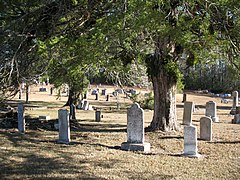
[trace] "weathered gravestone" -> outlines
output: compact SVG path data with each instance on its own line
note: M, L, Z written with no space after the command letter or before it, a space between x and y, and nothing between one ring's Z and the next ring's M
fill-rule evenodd
M211 118L213 122L219 122L219 118L217 116L217 110L216 103L212 101L210 101L206 103L206 110L205 114L206 116Z
M201 118L200 119L200 139L210 141L212 141L212 119L209 117L203 117Z
M76 118L76 106L73 104L71 104L70 107L70 120L75 120Z
M57 142L60 143L69 144L70 142L70 132L69 115L68 110L64 109L59 109L58 112L59 129L59 138Z
M107 89L102 89L102 96L105 96L107 93Z
M184 129L184 154L182 155L189 157L200 157L200 154L198 154L197 141L197 128L193 126L185 126Z
M236 113L236 108L238 105L238 91L235 91L232 93L233 101L232 107L230 113L231 115L235 115Z
M184 107L183 120L183 124L186 125L190 125L192 124L192 120L193 106L194 106L193 102L189 102L187 101L185 102L184 103Z
M127 114L127 142L122 143L121 145L121 149L125 150L136 151L142 151L146 152L150 151L150 143L145 143L144 140L144 112L142 108L140 108L139 104L135 103L128 109Z
M19 133L25 133L25 125L24 110L24 106L21 102L19 105L18 103L18 110L17 108L18 118L18 129Z

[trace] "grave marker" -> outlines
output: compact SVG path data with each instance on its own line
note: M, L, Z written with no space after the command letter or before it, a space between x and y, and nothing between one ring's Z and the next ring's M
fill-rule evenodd
M200 119L200 139L210 141L212 141L212 119L209 117L203 117L201 118Z
M183 124L186 125L190 125L192 124L192 120L193 106L194 106L193 102L189 102L187 101L185 102L184 103L184 107L183 120Z
M200 155L199 153L198 155L197 140L197 128L193 126L185 126L184 129L184 154L182 155L189 157L199 157Z
M235 115L236 113L236 108L238 105L238 91L234 91L232 94L233 98L233 102L232 107L230 113L231 115Z
M59 109L58 112L59 128L59 136L58 143L60 143L69 144L70 142L70 132L69 115L68 110L64 109Z
M127 142L122 143L121 145L121 149L125 150L136 151L142 151L146 152L150 151L150 143L145 143L144 140L144 112L142 108L140 108L139 104L135 103L128 109L127 114Z
M219 122L219 118L217 116L217 110L216 103L212 101L210 101L206 103L206 110L205 114L206 116L211 118L213 122Z
M25 125L24 110L24 106L21 102L19 105L18 103L18 110L17 108L18 118L18 131L21 133L25 133Z

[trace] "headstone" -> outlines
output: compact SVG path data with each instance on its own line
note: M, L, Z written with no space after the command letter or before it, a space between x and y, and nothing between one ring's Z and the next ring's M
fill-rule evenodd
M95 120L96 122L100 122L101 120L101 109L99 108L97 108L95 114Z
M118 92L114 91L112 94L112 95L117 97L118 96Z
M21 133L25 133L25 125L24 110L24 106L21 102L19 105L18 103L18 110L17 108L18 118L18 131Z
M183 124L186 125L190 125L192 124L192 120L193 106L194 105L193 102L189 102L187 101L185 102L184 103L184 107L183 120Z
M231 115L235 115L236 113L236 108L238 105L238 91L235 91L232 93L233 101L232 107L230 113Z
M201 118L200 119L200 139L210 141L212 141L212 119L209 117L203 117Z
M98 93L94 95L96 96L95 100L99 100L99 94Z
M88 110L89 108L89 102L86 100L84 100L83 103L83 108L81 109L85 110Z
M184 156L193 157L199 157L200 155L198 154L197 141L197 128L193 126L185 126L184 129L184 154L183 154Z
M73 104L71 104L70 107L70 118L71 120L75 120L76 118L76 106Z
M106 97L106 101L110 101L110 95L107 95Z
M233 124L240 124L240 114L236 114L234 115Z
M186 102L187 98L187 94L185 92L183 95L183 100L182 101L183 103Z
M102 89L102 96L105 96L107 92L107 89Z
M206 116L211 118L213 122L219 122L219 118L217 116L217 110L216 103L212 101L210 101L206 103L206 110L205 114Z
M146 152L150 151L150 143L145 143L144 140L144 112L142 108L141 109L138 103L135 103L128 109L127 114L127 142L122 143L121 145L121 149L125 150L136 151L142 151Z
M58 143L60 143L69 144L70 142L70 132L69 115L68 110L64 109L59 109L58 111L59 127L59 136Z
M44 87L40 87L42 88L39 88L39 92L46 92L47 90L48 89Z

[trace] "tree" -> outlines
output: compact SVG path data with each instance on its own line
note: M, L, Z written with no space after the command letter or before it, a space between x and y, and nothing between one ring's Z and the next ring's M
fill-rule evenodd
M149 76L153 84L154 94L154 115L149 129L154 130L162 130L164 131L177 129L176 104L176 86L182 75L179 68L179 64L184 64L185 68L192 66L208 57L215 55L220 51L227 52L231 55L225 56L229 60L237 67L236 60L239 50L239 34L236 33L239 28L239 1L232 2L226 1L202 1L198 0L190 1L168 0L150 1L146 0L142 1L133 0L120 3L113 7L111 12L99 21L99 27L103 29L101 32L106 35L102 38L103 46L108 47L106 51L116 51L120 52L125 51L125 55L122 59L125 63L133 60L140 59L144 60L147 67Z

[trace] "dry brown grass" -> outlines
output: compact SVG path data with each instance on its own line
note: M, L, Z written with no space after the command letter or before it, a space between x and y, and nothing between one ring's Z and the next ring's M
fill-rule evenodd
M188 100L195 102L200 108L193 116L193 124L197 126L199 133L199 119L204 115L204 111L203 107L207 101L212 100L216 101L218 105L218 115L221 123L214 123L213 128L213 142L208 142L199 140L198 145L199 153L203 155L202 158L197 159L178 156L183 150L183 128L180 124L180 131L176 132L147 132L145 136L147 142L151 143L151 153L144 153L123 151L119 148L122 142L126 141L126 109L122 109L121 111L109 110L109 106L116 107L116 99L113 99L108 105L102 96L99 102L93 101L94 97L90 96L91 104L103 107L103 119L99 123L94 121L94 111L86 111L78 110L77 115L77 121L79 126L72 128L71 135L72 141L70 145L57 144L58 131L48 131L43 129L35 130L28 129L24 135L18 134L16 129L0 129L0 174L1 179L106 179L213 179L240 179L240 125L231 123L232 116L227 116L230 110L231 104L221 104L219 98L213 98L201 95L192 94L188 96ZM42 106L52 103L57 103L53 109L54 104L51 104L52 108L44 109L28 108L25 113L32 116L45 115L50 115L53 119L57 118L57 111L64 103L66 97L56 101L55 96L50 96L46 93L31 93L30 98L32 105L40 104ZM178 95L178 121L181 125L183 110L182 95ZM146 127L150 123L152 116L152 111L145 111L145 119ZM127 107L131 102L125 99L124 106Z

